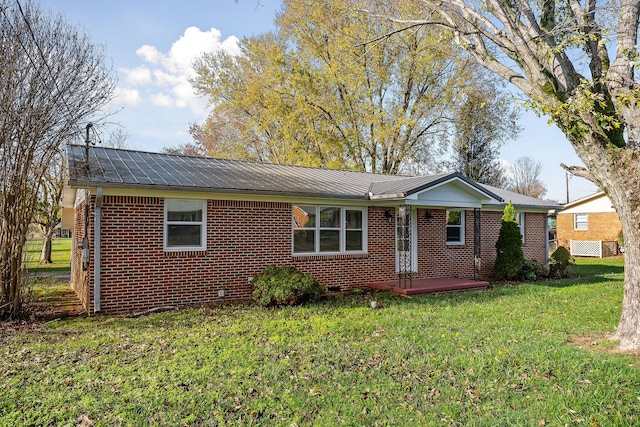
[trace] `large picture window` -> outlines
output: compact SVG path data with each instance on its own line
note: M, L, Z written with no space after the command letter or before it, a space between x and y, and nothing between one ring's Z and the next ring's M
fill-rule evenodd
M364 208L356 208L329 206L303 205L293 205L293 254L300 254L366 252L365 237L366 214Z
M183 200L165 199L164 246L165 250L202 250L206 249L206 201L196 200Z
M464 244L464 211L460 210L447 210L446 215L446 239L447 244L452 245L459 245Z

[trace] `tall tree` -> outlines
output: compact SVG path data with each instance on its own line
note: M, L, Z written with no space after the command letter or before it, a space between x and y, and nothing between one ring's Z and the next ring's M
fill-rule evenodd
M482 78L479 84L466 88L463 101L454 109L452 159L449 163L449 168L459 172L476 181L497 187L503 187L506 182L506 176L504 168L498 158L501 146L510 139L516 138L521 129L517 124L518 114L514 100L499 90L499 86L495 79L478 73Z
M620 217L625 238L625 282L621 318L613 338L619 339L621 349L640 350L640 196L640 108L640 88L635 71L640 55L637 48L640 0L621 0L607 9L608 4L594 0L521 1L483 0L425 0L418 2L422 8L429 3L437 14L427 13L420 19L384 10L380 13L393 20L402 28L436 24L452 30L459 45L488 69L517 87L529 100L528 104L550 118L566 136L587 168L571 167L571 173L590 179L608 194Z
M358 9L358 0L285 0L282 14L278 17L276 31L241 41L241 55L233 56L223 52L205 54L197 63L198 76L193 82L196 89L210 98L214 108L214 116L197 131L211 138L207 148L215 154L273 162L358 169L386 173L406 171L413 165L421 165L423 169L433 165L443 148L438 141L453 117L453 106L462 101L461 88L474 84L474 67L467 56L460 56L449 31L435 28L421 27L380 40L370 45L362 43L392 29L394 23L379 21ZM396 3L415 16L426 11L409 0ZM232 126L215 126L222 120Z
M510 191L532 197L541 198L547 191L546 187L540 178L542 171L542 163L533 161L530 157L525 156L517 159L509 169L509 175L507 187Z
M103 52L90 43L87 37L68 24L60 16L54 17L29 1L0 0L0 106L0 315L16 316L20 314L22 302L22 263L28 228L33 220L39 197L39 189L51 162L55 159L61 144L77 136L81 131L78 124L92 115L108 102L113 92L115 81L109 68L105 67Z

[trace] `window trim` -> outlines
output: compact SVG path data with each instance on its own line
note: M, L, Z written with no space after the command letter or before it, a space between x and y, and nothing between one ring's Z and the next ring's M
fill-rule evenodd
M204 251L207 247L207 200L191 199L184 199L164 198L163 231L163 251L168 252L197 251ZM201 225L201 245L197 246L168 246L168 228L170 224L183 225ZM202 215L202 221L168 221L169 205L171 201L178 201L197 202L201 203Z
M574 231L589 231L588 218L589 217L588 213L574 213L573 222L574 227ZM578 216L582 216L584 217L584 221L578 221ZM580 224L584 223L584 227L578 227L579 222Z
M368 226L367 207L332 205L325 204L319 205L303 203L297 204L292 204L291 219L291 252L293 256L316 256L353 255L366 254L368 250L367 244L368 240L367 232ZM295 208L301 206L315 207L316 224L312 227L302 227L296 226L294 214ZM295 232L298 230L314 230L314 251L304 252L295 252ZM320 232L323 230L339 230L339 251L320 251ZM321 227L320 215L323 208L336 208L340 210L340 227ZM362 250L347 250L347 231L360 231L362 234ZM358 229L351 229L347 228L347 211L360 211L362 215L362 228Z
M445 236L446 244L450 246L459 246L465 244L465 222L466 214L464 209L447 209L445 213ZM455 227L460 228L460 241L448 241L447 236L446 230L450 227ZM447 216L449 212L455 212L457 211L462 213L460 219L461 225L449 225L447 222Z

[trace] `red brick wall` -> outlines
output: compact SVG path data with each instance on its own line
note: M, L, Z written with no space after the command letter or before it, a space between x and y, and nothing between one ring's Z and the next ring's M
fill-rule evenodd
M291 265L316 277L323 285L344 290L374 282L396 280L395 265L395 223L385 218L385 211L394 208L368 207L368 253L359 255L310 256L292 256L291 204L280 202L255 202L212 200L207 201L207 247L205 251L181 252L165 252L163 248L164 199L155 197L105 196L102 209L101 294L101 308L103 312L117 314L136 312L158 307L202 305L250 299L252 290L249 278L263 270L266 265ZM448 276L470 278L474 277L473 236L473 211L468 211L465 217L465 245L446 245L445 210L429 210L419 209L417 213L418 223L418 271L415 278L444 277ZM489 276L492 272L501 213L482 212L482 276ZM74 270L74 286L86 308L93 313L93 251L89 273L81 272L80 250L76 249L73 256ZM544 240L540 250L536 239L537 232L544 239L544 222L547 218L542 214L527 214L525 254L544 262ZM76 225L74 243L83 236L83 207L76 209ZM90 206L90 229L93 225L93 197ZM218 290L225 290L225 298L218 297Z
M563 246L569 249L570 245L570 240L617 241L619 232L621 231L621 223L616 212L607 212L603 213L588 213L588 230L574 230L574 217L573 213L557 214L557 232L559 245Z

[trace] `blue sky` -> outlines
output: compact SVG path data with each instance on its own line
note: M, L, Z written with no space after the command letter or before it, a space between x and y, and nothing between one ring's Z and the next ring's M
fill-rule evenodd
M70 23L84 29L89 35L93 43L103 45L118 77L117 95L109 109L117 113L108 120L121 124L128 148L159 152L163 148L191 141L188 124L204 120L209 110L206 100L196 97L186 79L192 72L189 65L200 52L216 49L235 50L238 39L271 30L276 14L281 5L281 0L185 0L111 0L107 2L97 2L82 0L43 0L42 4L56 13L62 13ZM548 125L546 118L538 118L531 112L523 111L520 123L524 129L519 138L506 144L501 150L501 157L508 165L523 155L543 164L542 178L548 190L545 197L562 203L566 202L565 174L558 164L583 165L566 139L557 128ZM595 186L582 178L572 177L569 182L570 200L581 198L598 191Z

